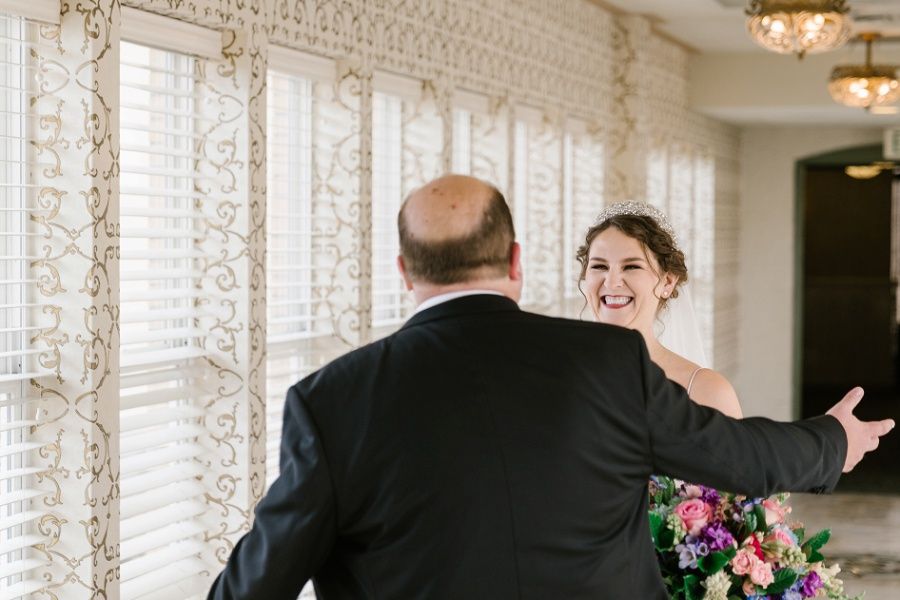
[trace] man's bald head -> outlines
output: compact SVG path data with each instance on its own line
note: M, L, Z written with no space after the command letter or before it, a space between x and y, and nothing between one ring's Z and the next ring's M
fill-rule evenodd
M447 175L432 181L412 192L404 202L398 218L401 255L408 273L413 280L444 285L502 276L508 271L514 239L512 218L503 195L494 187L476 178L458 175Z

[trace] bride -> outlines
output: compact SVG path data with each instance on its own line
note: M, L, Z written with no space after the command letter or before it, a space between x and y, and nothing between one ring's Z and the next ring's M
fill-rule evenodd
M784 504L786 496L750 499L667 478L653 477L650 486L651 502L650 521L662 573L672 597L724 600L731 597L800 599L827 594L829 598L845 598L837 564L826 568L818 549L827 542L828 532L820 532L804 543L804 530L797 524L789 525L784 518L791 509ZM707 367L686 284L688 273L683 252L678 247L676 235L663 212L645 203L626 202L611 205L601 213L576 254L581 266L579 284L596 321L634 329L642 334L652 360L663 369L667 377L683 386L692 400L736 418L743 416L734 388L725 377ZM661 533L668 527L670 536L665 541ZM710 568L715 553L718 567Z
M578 249L577 257L581 265L580 283L595 320L636 330L642 334L652 360L663 369L668 378L682 385L694 402L714 408L732 417L741 418L742 411L733 387L724 376L706 367L689 297L685 288L688 278L684 254L677 246L675 234L664 214L650 205L636 202L624 202L611 205L599 215L596 223L587 231L584 244Z

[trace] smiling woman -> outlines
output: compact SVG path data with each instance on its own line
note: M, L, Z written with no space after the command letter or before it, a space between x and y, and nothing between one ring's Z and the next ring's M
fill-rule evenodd
M645 339L651 357L666 373L668 377L685 387L694 401L713 407L732 416L741 417L741 409L732 386L722 375L671 350L660 341L657 326L660 316L668 307L670 301L678 298L688 277L684 254L677 244L674 232L665 215L650 205L631 202L612 205L602 213L596 224L587 231L584 245L579 248L577 256L582 266L581 275L585 297L596 321L625 327L639 331Z

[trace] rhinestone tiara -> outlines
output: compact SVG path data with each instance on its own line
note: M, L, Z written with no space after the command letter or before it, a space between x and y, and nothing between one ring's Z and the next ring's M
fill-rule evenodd
M667 216L657 208L647 203L634 201L625 201L612 204L606 207L600 212L595 221L595 226L601 224L610 218L623 215L648 217L654 220L661 229L670 235L677 248L678 246L678 240L674 230Z

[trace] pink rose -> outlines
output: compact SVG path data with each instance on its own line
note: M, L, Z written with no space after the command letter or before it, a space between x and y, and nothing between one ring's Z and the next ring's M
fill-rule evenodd
M759 561L751 567L750 578L753 583L762 587L767 587L774 582L774 577L771 565L765 562Z
M786 515L791 512L791 508L782 506L777 502L770 499L766 499L761 503L765 510L766 520L767 525L772 525L778 523L783 523Z
M691 499L681 502L675 509L675 514L680 517L688 533L695 536L699 534L702 529L711 520L713 515L712 510L709 505L699 499Z
M741 576L749 574L754 566L760 561L753 551L745 548L738 551L735 556L731 561L731 565L734 573Z
M780 528L776 528L766 537L765 542L768 543L778 542L788 547L795 546L793 538L786 532Z

